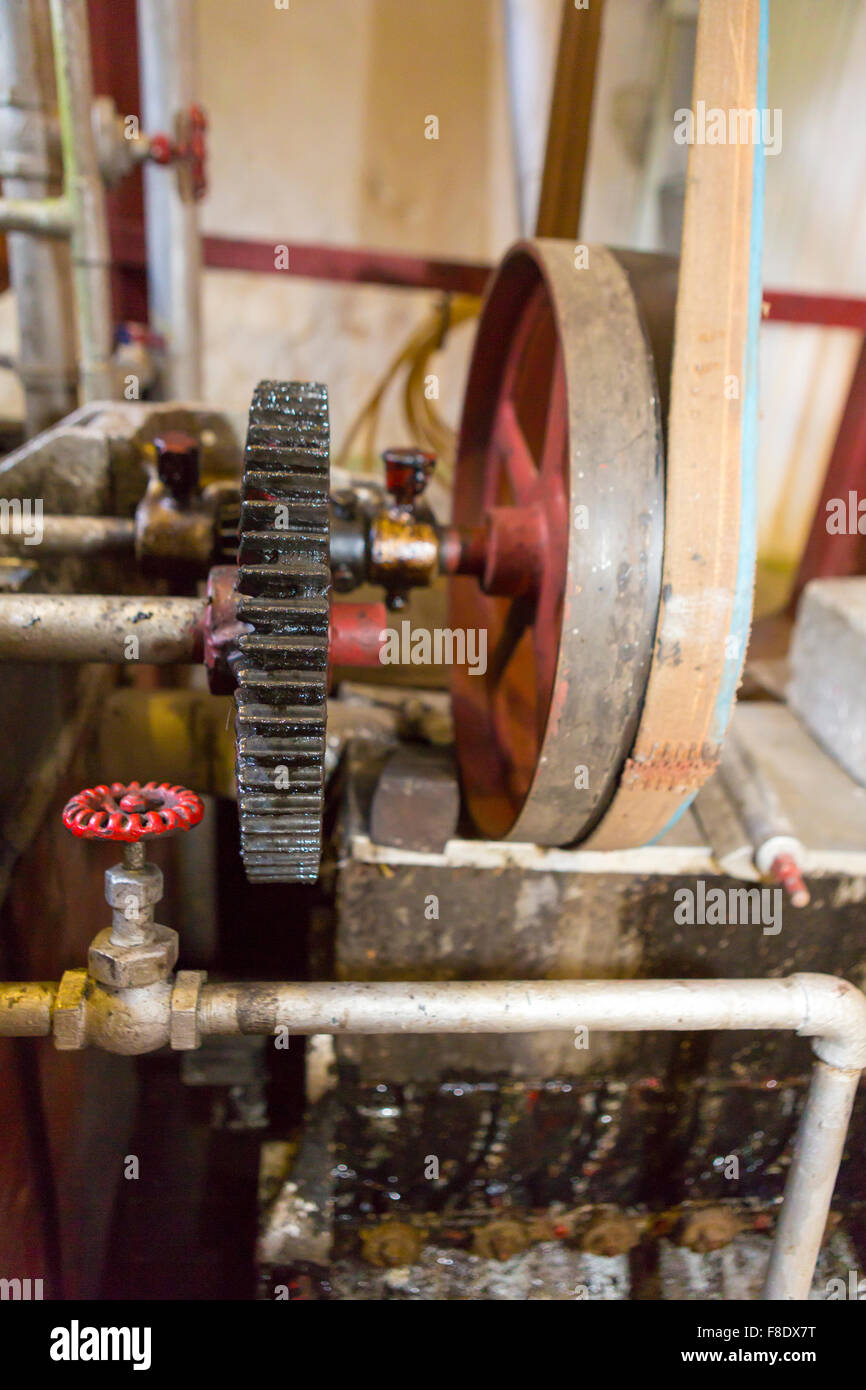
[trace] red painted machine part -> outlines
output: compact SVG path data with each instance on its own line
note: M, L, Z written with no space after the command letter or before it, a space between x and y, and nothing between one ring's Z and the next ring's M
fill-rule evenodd
M510 342L500 371L493 367L487 387L496 392L489 446L483 459L468 453L456 479L453 522L465 538L463 559L454 566L465 574L485 555L480 584L468 576L452 578L449 625L488 632L488 665L483 678L457 668L451 673L456 716L473 755L473 787L467 790L475 819L485 834L498 838L508 831L528 793L539 758L556 673L568 547L568 423L565 373L553 310L545 285L541 282L517 309L505 305L502 339ZM483 546L475 529L482 517L487 537Z
M375 667L379 665L383 631L388 627L388 611L384 603L340 602L331 604L329 627L329 670L339 666L358 667Z

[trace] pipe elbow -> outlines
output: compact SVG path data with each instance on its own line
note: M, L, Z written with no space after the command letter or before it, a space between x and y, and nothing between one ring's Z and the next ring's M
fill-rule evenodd
M805 1000L804 1023L797 1029L798 1035L813 1037L813 1049L817 1057L830 1066L859 1071L866 1067L866 996L850 982L830 975L814 973L797 973L790 978L802 992Z

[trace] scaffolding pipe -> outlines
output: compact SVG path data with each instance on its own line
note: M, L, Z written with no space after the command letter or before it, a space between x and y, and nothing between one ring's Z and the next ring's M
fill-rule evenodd
M146 211L146 249L151 328L166 340L166 359L161 385L168 399L195 400L201 397L201 330L200 287L201 254L197 210L189 169L185 161L164 168L149 162L144 168ZM166 132L173 140L183 136L182 123L195 99L195 21L193 0L138 0L137 8L143 129Z
M16 301L19 346L16 367L24 392L26 436L38 434L74 409L77 403L74 315L69 246L64 242L70 233L70 208L62 195L62 171L57 133L56 94L48 0L0 0L0 170L4 196L0 201L0 229L13 233L9 238L10 279Z

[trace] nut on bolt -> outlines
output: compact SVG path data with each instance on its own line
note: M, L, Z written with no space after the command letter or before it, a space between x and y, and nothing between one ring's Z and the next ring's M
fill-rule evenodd
M383 1221L380 1225L361 1229L360 1234L363 1258L369 1263L376 1266L397 1268L415 1263L421 1254L426 1238L426 1232L405 1222Z
M116 864L105 871L105 897L112 910L112 934L115 944L132 944L146 941L153 930L154 907L163 897L163 875L158 866L146 861L140 868L130 868L123 864Z
M511 1218L503 1217L476 1228L473 1235L473 1253L486 1259L495 1259L503 1262L526 1250L531 1242L530 1234L523 1222Z
M598 1215L592 1219L582 1235L580 1241L581 1249L590 1254L611 1257L628 1253L640 1241L641 1225L639 1221L616 1212L611 1212Z
M88 950L88 967L91 975L101 983L116 989L133 988L153 984L168 977L177 961L179 945L177 932L164 926L153 925L148 939L130 944L118 944L112 929L105 929L94 938Z
M708 1253L722 1248L730 1244L742 1228L742 1222L734 1212L724 1207L710 1207L692 1211L685 1215L674 1237L676 1243L699 1253Z

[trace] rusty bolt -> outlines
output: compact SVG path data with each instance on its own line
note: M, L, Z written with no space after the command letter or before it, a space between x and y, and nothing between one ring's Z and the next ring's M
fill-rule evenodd
M365 1228L360 1231L363 1258L374 1266L396 1268L415 1263L419 1257L425 1242L426 1234L423 1230L403 1222L385 1221L377 1226Z
M638 1244L640 1237L640 1223L631 1218L612 1211L595 1217L583 1233L580 1241L581 1249L590 1254L609 1257L625 1254Z
M733 1240L741 1228L741 1223L737 1216L729 1209L724 1207L711 1207L693 1211L685 1216L675 1237L677 1244L703 1254L723 1248Z
M473 1233L473 1253L487 1259L495 1259L503 1262L527 1249L530 1243L530 1235L525 1225L518 1220L505 1217L490 1222L485 1226L478 1226Z

